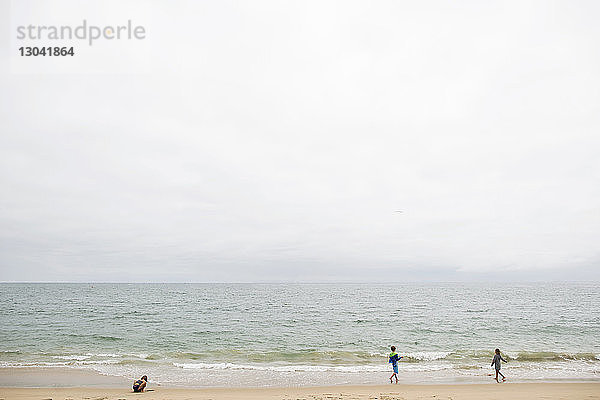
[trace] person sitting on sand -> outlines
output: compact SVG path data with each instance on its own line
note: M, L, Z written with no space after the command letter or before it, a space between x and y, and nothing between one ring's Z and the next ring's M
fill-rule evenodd
M398 373L398 362L402 357L400 356L395 352L396 348L395 346L391 346L391 352L389 356L389 363L391 363L393 368L393 373L390 377L390 383L393 383L393 379L395 376L395 382L397 385L398 381L398 377L397 375Z
M143 392L147 384L148 377L145 375L140 378L140 379L135 381L133 385L133 391L136 392Z
M495 381L499 383L498 379L498 375L502 376L503 383L506 379L504 375L500 372L501 366L501 361L508 362L500 356L500 351L499 349L495 349L495 354L492 361L491 366L494 366L496 374L495 375Z

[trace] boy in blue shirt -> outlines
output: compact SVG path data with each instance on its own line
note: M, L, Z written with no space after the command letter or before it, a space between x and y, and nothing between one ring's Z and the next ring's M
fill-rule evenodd
M395 352L396 348L395 346L391 346L391 352L389 356L389 363L391 363L393 368L393 373L390 378L390 383L393 383L393 378L395 378L396 385L398 382L398 375L397 377L398 371L398 362L402 357L400 356Z

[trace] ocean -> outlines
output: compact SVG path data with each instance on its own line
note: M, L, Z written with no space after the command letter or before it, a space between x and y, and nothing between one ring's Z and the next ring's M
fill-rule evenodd
M522 283L290 284L0 284L0 368L64 368L90 370L101 374L135 379L146 373L153 384L196 387L219 386L309 386L313 385L386 383L391 372L386 358L391 344L404 356L399 365L401 383L472 383L489 381L494 348L500 348L508 362L501 367L510 381L600 381L600 283Z

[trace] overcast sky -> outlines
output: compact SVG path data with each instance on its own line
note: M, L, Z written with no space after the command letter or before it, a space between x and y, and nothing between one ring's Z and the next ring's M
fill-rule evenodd
M218 1L144 2L132 19L147 26L144 72L20 74L10 69L10 14L3 2L0 98L0 281L337 281L474 280L599 280L600 272L600 1L529 2L313 1ZM74 24L90 14L58 9L69 14Z

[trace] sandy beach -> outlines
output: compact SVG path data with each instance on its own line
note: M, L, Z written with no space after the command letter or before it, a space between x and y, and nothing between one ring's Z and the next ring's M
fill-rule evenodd
M517 399L600 399L600 383L507 383L503 384L435 385L339 386L294 388L200 389L154 388L145 393L133 393L127 389L103 388L0 388L0 399L5 400L73 400L77 399L88 400L130 400L134 399L157 400L188 400L193 399L204 400L215 399L247 400L270 399L293 400L353 400L432 399L450 399L454 400L485 399Z

